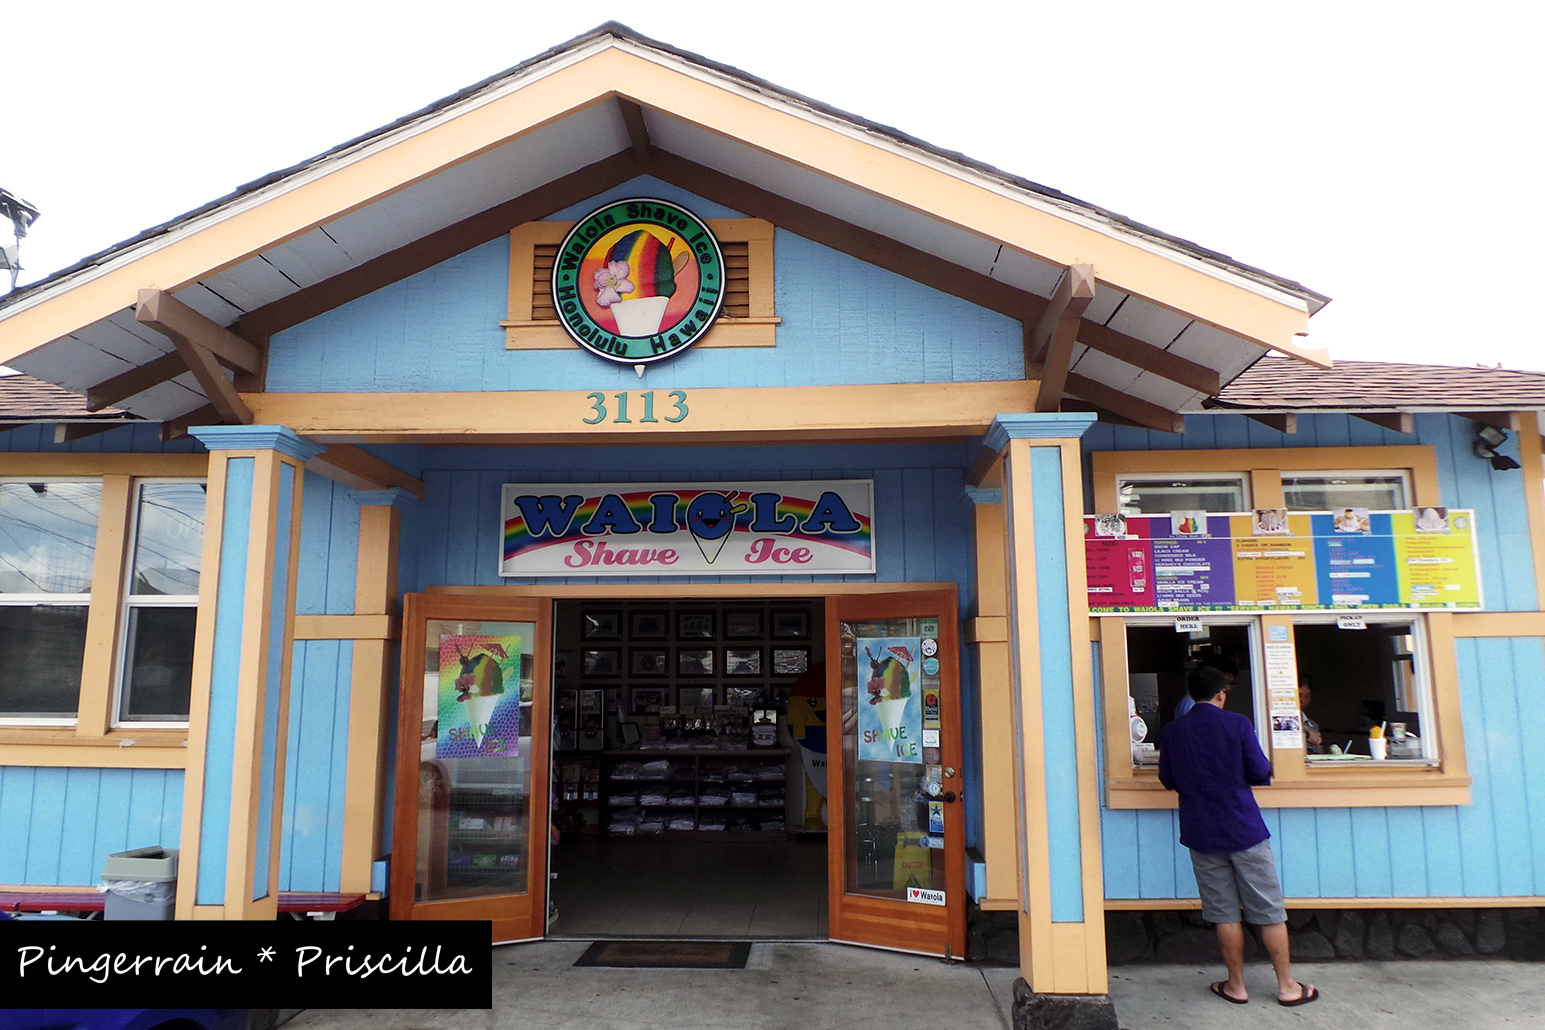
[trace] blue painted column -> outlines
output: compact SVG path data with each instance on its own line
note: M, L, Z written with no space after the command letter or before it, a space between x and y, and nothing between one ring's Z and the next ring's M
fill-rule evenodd
M1012 716L1012 769L1000 770L1014 782L1017 841L1017 887L1023 976L1038 994L1105 994L1107 990L1100 846L1095 718L1082 538L1081 434L1096 420L1090 413L1000 414L986 436L987 450L998 458L990 473L1002 484L1008 603L1007 626Z
M177 914L180 919L276 919L278 870L295 584L304 462L323 451L283 426L205 426L190 430L210 451L204 561L199 618L195 647Z

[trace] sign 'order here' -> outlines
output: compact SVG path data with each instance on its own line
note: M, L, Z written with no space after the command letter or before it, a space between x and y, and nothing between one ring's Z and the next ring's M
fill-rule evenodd
M1380 609L1481 609L1482 599L1472 510L1427 508L1414 511L1292 513L1276 510L1237 514L1191 512L1138 516L1098 515L1084 518L1089 607L1092 613L1133 613L1167 611L1247 611L1363 608Z

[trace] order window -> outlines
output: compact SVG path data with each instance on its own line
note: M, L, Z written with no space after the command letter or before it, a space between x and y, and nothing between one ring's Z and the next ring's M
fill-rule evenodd
M1134 766L1157 765L1163 730L1188 705L1187 680L1192 671L1205 665L1217 668L1231 681L1224 710L1240 713L1258 725L1254 671L1257 628L1253 619L1222 621L1206 620L1198 631L1176 632L1173 621L1126 623L1129 699L1129 722Z
M1348 508L1362 508L1370 510L1395 510L1410 507L1408 473L1400 471L1310 472L1283 472L1281 476L1284 506L1290 510L1309 511L1337 511Z
M1207 475L1188 474L1176 476L1124 476L1117 479L1119 513L1125 515L1164 514L1175 511L1240 512L1250 509L1249 493L1243 474Z
M186 722L188 718L205 510L205 483L185 481L139 482L135 532L125 607L124 645L118 709L119 722Z
M0 655L0 719L37 721L69 721L77 717L102 489L99 482L37 480L28 482L0 481Z
M1411 619L1365 621L1365 629L1342 629L1333 621L1295 622L1294 633L1301 706L1306 722L1307 751L1311 761L1332 760L1337 753L1358 758L1371 755L1370 738L1384 739L1388 760L1417 760L1437 758L1428 731L1431 716L1425 666L1418 658L1424 651L1419 620ZM1321 739L1314 744L1312 728Z

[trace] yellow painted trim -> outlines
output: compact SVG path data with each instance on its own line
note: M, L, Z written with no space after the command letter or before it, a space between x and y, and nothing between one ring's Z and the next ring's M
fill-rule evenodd
M1517 412L1521 471L1525 484L1525 497L1530 543L1536 582L1538 607L1545 610L1545 455L1542 451L1542 444L1540 420L1536 411Z
M986 898L977 903L977 907L983 911L1018 911L1019 905L1017 898Z
M1250 473L1253 492L1261 491L1254 504L1264 508L1263 499L1281 501L1280 474L1273 489L1270 482L1271 471L1376 468L1407 469L1412 473L1413 505L1442 505L1434 449L1425 445L1386 446L1304 448L1135 451L1094 452L1091 456L1095 503L1099 512L1114 512L1117 507L1115 478L1120 475L1166 473L1231 472ZM1259 465L1270 460L1272 469L1259 469Z
M45 476L102 476L115 475L145 477L178 477L201 478L207 475L211 456L204 454L71 453L34 453L8 452L0 454L0 476L40 475Z
M198 868L207 747L215 623L220 576L220 563L227 489L227 468L230 451L216 451L208 455L206 465L207 486L204 540L202 550L199 601L191 679L190 708L180 847L180 867L192 871ZM196 874L179 878L175 907L176 919L196 919L196 894Z
M186 769L188 762L188 750L179 741L175 746L157 745L142 741L131 747L69 744L0 744L0 766L154 769Z
M1286 907L1292 909L1397 909L1530 908L1545 907L1545 896L1467 897L1338 898L1300 897L1283 899ZM1198 910L1202 907L1199 899L1106 899L1104 906L1107 911Z
M1249 474L1251 493L1251 503L1253 508L1281 508L1285 505L1280 469L1251 469Z
M721 316L693 348L771 348L776 346L776 327L783 321L779 318L735 318ZM563 329L551 321L534 322L500 322L506 333L505 346L506 350L531 350L542 351L574 349L578 346Z
M1475 637L1545 637L1545 612L1453 612L1453 634L1456 638Z
M1117 808L1116 799L1120 790L1137 782L1137 772L1132 765L1130 750L1119 743L1130 739L1126 700L1130 695L1125 620L1119 616L1102 616L1097 620L1100 624L1101 690L1105 721L1106 807Z
M295 615L295 640L400 640L401 620L396 616L380 614L357 614L353 615Z
M1453 618L1449 612L1429 612L1426 623L1433 705L1438 732L1438 751L1442 771L1449 776L1468 778L1468 773Z
M594 416L593 397L583 390L380 394L364 393L254 393L241 395L259 422L285 425L305 435L327 439L338 436L382 442L467 442L470 436L505 436L522 442L621 443L692 442L727 443L768 439L827 442L843 439L918 439L961 438L983 434L999 412L1024 410L1033 399L1034 383L1002 382L803 387L752 387L685 390L689 414L678 424L664 422L675 402L664 388L631 386L630 423L615 424L616 408L611 388L596 390L605 394L608 420L589 427L583 420ZM642 404L638 392L655 388L657 423L639 423Z
M272 595L272 573L276 550L280 460L276 451L255 452L248 560L245 584L230 802L231 814L228 842L224 905L227 918L241 919L264 901L272 900L273 891L254 901L257 828L259 812L263 725L268 661L267 644ZM274 797L282 800L282 774Z
M1071 936L1074 926L1082 949L1081 961L1073 962L1080 952L1067 948L1068 970L1059 969L1056 991L1103 994L1109 991L1104 920L1090 917L1099 911L1104 892L1097 747L1095 728L1096 710L1092 649L1088 634L1089 625L1086 568L1082 558L1084 549L1083 520L1076 517L1082 505L1081 448L1077 442L1060 443L1071 659L1084 921L1080 924L1061 924L1063 933Z
M391 657L395 650L388 640L400 638L400 625L394 637L355 640L350 685L348 745L340 888L345 891L370 891L373 863L380 853L385 814L385 756L387 752ZM395 610L401 510L392 506L365 506L360 511L355 607L356 613L387 613ZM398 624L395 616L384 614L356 614L352 619L382 619Z
M749 318L721 317L695 347L773 347L776 343L775 327L782 321L774 315L773 275L774 226L763 219L746 218L742 219L706 219L709 229L723 242L747 242L750 262ZM534 248L539 245L559 245L574 221L531 221L513 228L509 235L509 283L506 321L499 323L506 331L506 350L566 350L578 346L554 320L534 321L532 308Z
M1297 786L1303 785L1308 775L1305 762L1306 748L1288 749L1276 749L1269 733L1263 747L1271 763L1273 788ZM1259 631L1263 656L1273 627L1282 627L1286 629L1287 641L1293 648L1294 662L1293 682L1297 685L1296 638L1293 616L1286 614L1268 614L1259 617ZM1270 714L1269 696L1266 713ZM1326 770L1332 772L1342 772L1350 770Z
M1467 805L1471 803L1471 781L1469 777L1450 776L1428 767L1419 767L1396 775L1356 777L1352 770L1312 770L1310 776L1292 786L1272 786L1253 790L1258 804L1262 809L1403 807ZM1111 785L1107 793L1107 807L1113 810L1145 810L1176 809L1177 795L1164 789L1150 770L1139 770L1139 779L1122 786Z
M1005 503L1012 635L1010 650L1013 660L1014 731L1018 734L1013 782L1020 853L1019 872L1021 972L1033 991L1050 992L1056 981L1055 947L1050 914L1050 875L1043 740L1044 726L1041 712L1038 596L1031 468L1031 440L1011 439L1006 449L1003 490Z
M973 618L966 620L962 642L969 644L1004 643L1008 642L1008 628L1006 616L989 616ZM977 574L981 575L985 568L979 557ZM982 520L978 518L978 540L981 540ZM998 530L1002 524L1000 519L1000 526L993 526L994 531Z
M1014 682L1009 646L1004 514L1003 504L973 504L976 550L976 618L968 620L968 642L977 644L980 685L980 725L982 756L983 852L989 897L1010 899L1010 907L1017 909L1019 857L1017 851L1015 793L1013 789L1015 758L1012 691Z
M130 476L114 474L101 477L102 491L96 540L91 594L85 640L76 728L79 735L85 737L105 737L114 718L113 705L118 668L118 640L123 608L124 579L129 548L128 535L134 488Z
M1088 639L1093 643L1099 643L1102 639L1101 619L1092 616L1088 621L1089 623L1088 633L1089 635Z

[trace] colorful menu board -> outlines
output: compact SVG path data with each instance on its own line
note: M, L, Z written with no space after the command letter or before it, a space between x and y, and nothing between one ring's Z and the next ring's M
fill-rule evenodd
M1093 614L1186 611L1253 611L1336 609L1481 609L1482 605L1473 511L1430 507L1409 511L1290 512L1275 508L1235 514L1188 512L1141 516L1095 515L1084 519L1089 607Z

